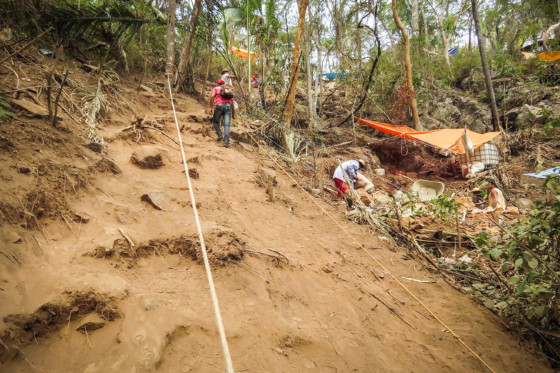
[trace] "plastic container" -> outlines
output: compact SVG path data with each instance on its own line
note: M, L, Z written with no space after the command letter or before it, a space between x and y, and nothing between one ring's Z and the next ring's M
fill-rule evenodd
M421 179L414 182L410 190L411 192L418 195L420 201L425 202L432 200L439 197L443 194L445 187L443 183L435 181L423 180Z

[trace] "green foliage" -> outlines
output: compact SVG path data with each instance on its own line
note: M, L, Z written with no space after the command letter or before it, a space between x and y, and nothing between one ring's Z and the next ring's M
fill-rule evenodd
M427 205L429 212L434 214L437 218L442 219L445 223L451 218L459 215L459 209L462 205L456 201L454 197L454 194L450 195L443 194L443 195L437 198L430 201Z
M113 45L119 42L124 45L131 41L143 25L150 23L156 23L165 24L165 22L148 2L140 0L125 2L115 0L104 2L100 4L95 3L75 5L69 2L65 2L61 5L51 4L45 23L54 24L58 33L67 38L98 38L103 39Z
M3 121L7 121L9 118L14 116L14 114L7 110L10 108L10 104L7 98L3 93L1 89L0 92L0 120Z
M560 118L555 118L557 119L549 120L543 127L544 132L545 130L545 135L549 138L556 137L560 136Z
M512 55L505 53L495 52L490 61L492 67L496 68L499 72L498 77L512 76L516 72L515 68L517 65L516 59Z
M507 286L492 289L484 288L479 284L476 293L486 306L495 312L506 316L519 323L526 320L534 326L557 330L560 326L560 178L556 176L551 176L544 182L543 191L547 197L547 202L535 202L535 206L527 215L526 219L518 222L503 235L506 243L498 244L489 241L488 236L478 235L476 240L482 251L488 258L501 264L502 272L507 280Z

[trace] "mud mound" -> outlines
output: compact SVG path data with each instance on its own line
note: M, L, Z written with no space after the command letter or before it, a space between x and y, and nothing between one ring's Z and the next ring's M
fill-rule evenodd
M86 315L95 312L99 317L108 322L118 319L121 315L114 303L115 299L92 293L77 293L67 292L61 298L43 305L31 314L14 314L4 317L5 328L1 336L0 341L5 348L0 349L0 362L17 357L20 347L28 344L59 329L73 321L81 319Z
M419 173L423 171L427 172L431 171L432 174L437 174L443 177L447 177L451 176L455 173L456 161L455 157L449 157L444 155L437 149L414 143L405 140L393 138L389 138L368 143L369 148L375 153L379 160L382 168L386 169L386 173L392 173L399 171Z
M197 235L182 235L177 237L162 239L153 239L136 247L132 245L125 239L118 239L114 241L112 248L99 247L89 253L89 255L98 258L120 258L130 261L129 267L132 267L137 259L150 257L156 255L164 256L171 255L178 255L191 258L192 260L202 263L203 260L199 242ZM242 240L232 231L214 230L205 236L205 242L208 252L210 262L215 265L224 266L231 262L236 262L242 260L247 244Z

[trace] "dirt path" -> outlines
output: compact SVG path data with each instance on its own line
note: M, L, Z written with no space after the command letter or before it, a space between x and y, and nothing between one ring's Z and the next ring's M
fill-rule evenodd
M193 181L203 228L212 259L214 277L234 365L237 371L260 372L434 372L486 372L486 368L367 256L282 173L266 157L248 146L219 147L213 136L204 136L203 107L190 98L177 98L185 144L188 158L198 157L198 163L190 162L200 176ZM152 170L141 169L130 162L131 153L141 145L117 137L123 126L115 124L104 128L104 137L110 140L107 152L123 173L98 175L92 186L72 200L72 208L90 215L88 224L52 222L45 229L51 238L23 236L29 253L25 264L14 267L2 286L1 316L19 314L10 321L28 342L4 357L0 370L8 372L224 372L224 363L203 266L197 257L196 230L180 156L175 144L163 137L157 146L165 153L163 168ZM345 220L341 211L317 199L359 241L443 320L497 372L548 372L544 358L532 354L504 329L492 314L423 269L419 263L408 258L404 250L391 247L386 237ZM275 201L270 203L263 187L258 185L258 169L276 176ZM155 110L137 114L165 117L166 132L174 137L174 127L164 101L158 100ZM140 198L145 193L159 193L163 209L158 211ZM95 258L98 246L117 250L111 257ZM134 249L127 247L119 228L136 243ZM192 245L184 244L191 237Z

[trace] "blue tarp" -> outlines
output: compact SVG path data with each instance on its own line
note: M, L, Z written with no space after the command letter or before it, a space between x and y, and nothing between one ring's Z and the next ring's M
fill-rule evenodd
M456 55L458 51L458 47L454 47L454 48L448 50L449 55L451 56Z
M344 76L344 74L340 73L325 73L321 75L325 77L329 80L335 80L337 78L343 78Z
M530 176L537 178L544 179L549 175L553 174L557 174L560 175L560 166L557 166L544 171L542 171L538 173L531 173L525 174L523 175Z

